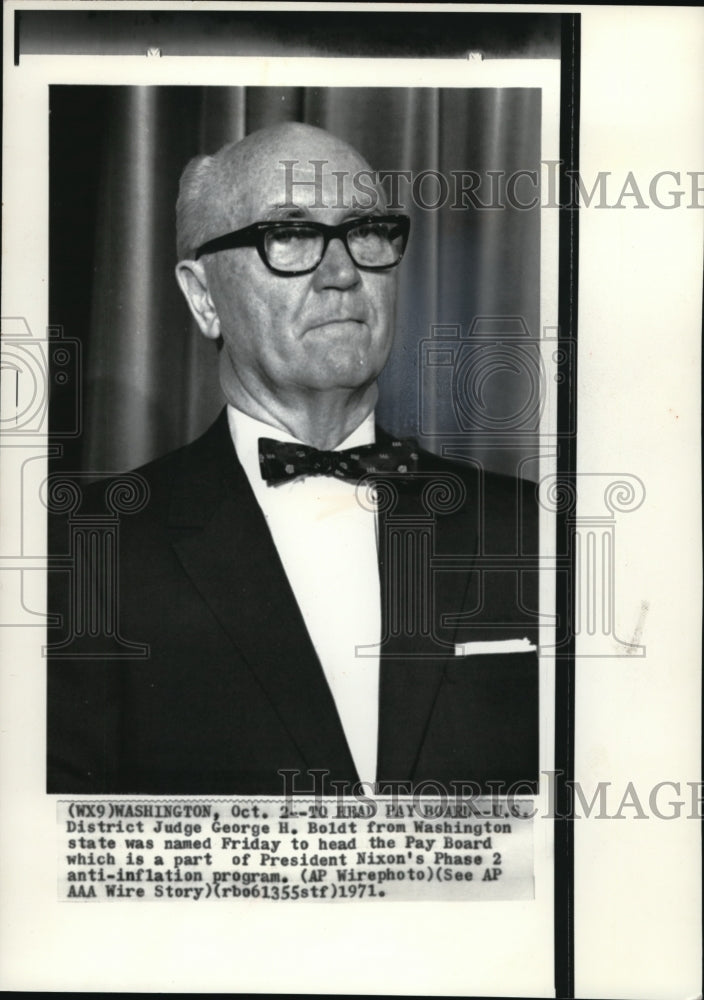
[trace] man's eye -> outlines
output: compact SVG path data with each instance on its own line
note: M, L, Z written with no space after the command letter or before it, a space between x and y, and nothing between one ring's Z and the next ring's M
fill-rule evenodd
M312 230L292 227L272 230L267 234L271 242L281 246L297 241L305 241L315 237L317 234Z
M376 239L380 239L385 240L389 238L389 229L388 224L382 223L366 223L357 227L352 231L354 238L367 240Z

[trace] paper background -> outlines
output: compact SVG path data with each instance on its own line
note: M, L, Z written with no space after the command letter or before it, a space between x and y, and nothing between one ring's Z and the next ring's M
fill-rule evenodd
M656 782L699 780L701 595L699 397L703 210L683 207L676 210L592 209L581 211L579 274L579 471L638 475L647 490L642 507L618 519L615 588L616 634L629 641L640 623L646 657L577 660L576 774L590 797L597 782L611 782L610 813L616 811L629 780L645 800ZM464 906L427 903L393 907L213 906L194 908L73 905L56 903L54 801L44 796L43 673L40 630L15 628L2 633L2 876L0 981L4 989L315 992L551 995L552 935L548 873L542 871L536 903ZM689 997L699 993L701 847L688 796L680 820L624 818L578 820L575 835L575 968L577 996ZM704 171L701 95L704 72L704 19L699 8L582 8L581 172L589 186L599 171L613 171L615 198L629 169L645 183L659 170ZM46 145L25 144L31 109L5 90L4 185L19 177L33 194L32 204L18 204L17 186L4 198L10 222L22 212L46 217ZM45 234L25 225L3 265L3 316L24 315L33 330L45 325ZM12 66L12 5L6 5L5 63L9 81ZM12 462L3 448L3 490ZM18 529L4 517L2 532Z

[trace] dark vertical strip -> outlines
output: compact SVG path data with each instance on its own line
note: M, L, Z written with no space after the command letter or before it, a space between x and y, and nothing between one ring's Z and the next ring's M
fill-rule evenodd
M576 472L577 382L578 212L570 207L570 181L566 172L579 170L579 158L580 15L564 15L562 22L561 70L560 171L560 204L559 235L560 269L558 310L560 337L565 343L564 360L560 365L562 378L558 395L558 448L557 471L560 490L569 491ZM566 641L556 659L555 802L555 896L554 900L555 986L557 998L568 1000L574 997L574 831L571 819L570 783L574 777L575 666L574 655L574 630L570 627L566 630ZM557 588L557 614L559 623L574 623L575 568L573 557L564 576L567 585ZM561 540L568 538L570 505L565 503L557 513L558 553Z
M18 67L20 58L20 23L21 11L15 11L14 20L14 65Z

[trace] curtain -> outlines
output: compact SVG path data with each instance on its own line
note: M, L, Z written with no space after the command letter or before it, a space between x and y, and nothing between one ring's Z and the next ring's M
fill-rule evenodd
M189 158L276 122L298 120L321 126L353 144L377 170L428 172L414 199L410 182L400 182L401 202L411 218L411 240L401 267L397 335L392 355L380 381L379 421L394 433L416 436L424 448L477 460L494 470L535 476L539 379L527 343L534 349L539 335L540 269L540 209L522 210L496 194L507 175L540 169L540 91L529 89L70 87L51 88L50 319L82 344L82 436L64 455L76 468L98 472L130 469L194 438L208 426L223 404L217 378L216 347L199 335L175 283L175 203L180 172ZM482 180L477 196L486 208L456 203L456 172L472 171Z

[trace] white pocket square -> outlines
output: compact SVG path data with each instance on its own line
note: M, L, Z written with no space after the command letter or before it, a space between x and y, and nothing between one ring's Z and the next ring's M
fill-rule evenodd
M455 644L455 656L500 654L523 653L536 650L536 645L530 642L529 638L517 639L478 641Z

